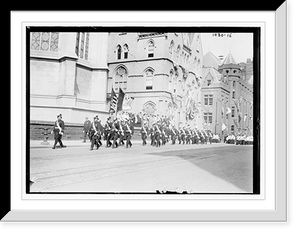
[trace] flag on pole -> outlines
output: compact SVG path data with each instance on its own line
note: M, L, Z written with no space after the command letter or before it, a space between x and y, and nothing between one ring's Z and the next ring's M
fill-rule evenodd
M227 127L223 122L222 125L222 131L224 131Z
M242 112L238 112L238 121L240 124L242 117Z
M246 113L244 116L244 123L246 121L247 115Z
M116 93L115 93L113 88L112 87L111 98L110 103L110 107L109 112L111 113L115 113L116 111L117 104L118 98Z
M119 93L117 105L117 111L122 111L123 102L125 94L121 88L119 88Z
M125 110L131 110L132 106L131 108L131 104L134 99L134 98L127 94L126 93L123 101L123 105L122 109Z

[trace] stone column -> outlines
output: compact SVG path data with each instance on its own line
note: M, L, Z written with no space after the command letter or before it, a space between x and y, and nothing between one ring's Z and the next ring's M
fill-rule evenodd
M78 58L75 53L76 33L66 32L68 33L60 33L60 43L59 47L60 61L60 67L58 91L58 97L57 104L66 107L75 107L75 97L74 92L76 73L76 63Z

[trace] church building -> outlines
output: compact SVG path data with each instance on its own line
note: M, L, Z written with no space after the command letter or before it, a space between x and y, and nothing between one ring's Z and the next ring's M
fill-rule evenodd
M172 33L160 32L138 33L109 33L108 52L108 64L109 72L107 86L108 93L113 89L117 93L120 87L127 95L134 98L131 105L131 112L170 117L171 121L176 127L189 125L195 127L202 128L202 116L200 106L201 96L202 63L203 59L201 33Z

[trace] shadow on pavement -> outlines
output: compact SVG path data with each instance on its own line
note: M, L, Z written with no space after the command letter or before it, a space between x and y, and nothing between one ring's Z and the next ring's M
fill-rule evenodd
M192 163L198 167L234 185L239 188L248 193L253 193L253 148L250 146L227 146L225 147L217 147L182 150L170 151L154 153L148 153L153 155L168 156L176 156L181 158Z

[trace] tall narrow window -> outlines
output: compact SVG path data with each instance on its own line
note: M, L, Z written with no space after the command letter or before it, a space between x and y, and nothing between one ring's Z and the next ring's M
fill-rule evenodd
M176 71L174 79L174 93L176 93L177 89L178 73Z
M204 105L211 105L209 106L213 105L213 95L204 95Z
M118 92L120 87L124 92L127 90L127 83L128 77L127 70L122 66L121 66L116 69L115 76L114 78L115 82L114 88L116 92Z
M179 64L180 62L180 45L178 45L176 53L176 60Z
M88 60L88 56L89 46L89 33L87 33L86 36L85 51L84 56L85 60Z
M208 95L204 95L204 105L208 105Z
M127 59L128 57L128 53L129 49L128 51L128 46L126 43L123 47L124 55L124 59Z
M118 45L117 48L117 58L118 60L121 59L122 49L120 45Z
M80 58L83 58L84 48L85 37L85 33L81 33L80 48Z
M212 123L212 113L211 112L208 112L203 114L204 116L203 115L204 119L204 123Z
M171 61L172 59L173 61L173 55L174 45L174 41L172 40L170 44L169 51Z
M153 70L149 69L147 70L146 70L145 74L146 86L146 90L152 90L153 88L153 77L154 73Z
M90 37L89 33L80 32L82 33L80 33L78 32L76 37L75 52L77 56L82 59L88 60L89 45L89 41Z
M213 95L209 95L209 104L210 106L213 105Z
M173 70L171 70L169 76L169 90L171 93L172 89L173 75Z
M151 58L149 57L154 57L154 50L155 44L154 46L154 41L150 40L148 43L148 57Z
M236 107L232 106L232 110L231 115L233 117L235 117L235 108Z
M75 52L78 57L79 48L80 34L81 33L77 33L76 37Z

